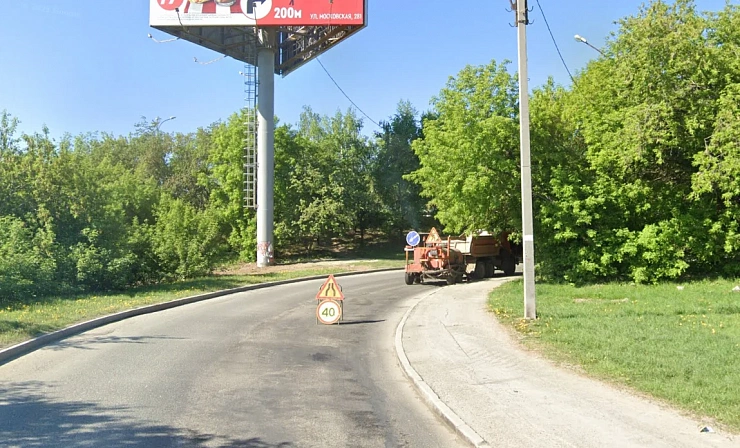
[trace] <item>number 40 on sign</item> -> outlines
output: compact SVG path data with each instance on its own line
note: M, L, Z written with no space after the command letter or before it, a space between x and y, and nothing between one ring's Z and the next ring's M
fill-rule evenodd
M331 274L320 288L316 296L318 303L316 313L317 321L327 325L337 323L343 319L343 308L344 296L340 287L333 276Z
M317 318L321 323L329 325L333 324L338 322L341 318L342 313L341 306L337 301L331 300L324 300L319 302L317 309Z

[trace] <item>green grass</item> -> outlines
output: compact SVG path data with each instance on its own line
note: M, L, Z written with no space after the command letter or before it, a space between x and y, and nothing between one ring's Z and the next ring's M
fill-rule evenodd
M0 348L13 345L42 334L64 328L70 325L113 313L208 292L267 282L318 275L336 274L342 272L387 268L392 267L399 268L403 266L403 261L393 260L377 260L375 261L355 261L329 266L320 266L297 269L285 265L286 271L245 275L221 275L167 284L129 289L125 292L88 294L60 297L30 298L23 301L5 302L0 299Z
M710 417L736 431L740 429L740 292L731 291L738 282L719 280L679 284L670 283L650 286L610 284L581 287L545 284L537 284L537 320L523 321L523 285L521 281L509 283L493 291L489 299L490 307L498 317L526 336L523 341L554 360L577 364L593 376L645 392L696 414Z

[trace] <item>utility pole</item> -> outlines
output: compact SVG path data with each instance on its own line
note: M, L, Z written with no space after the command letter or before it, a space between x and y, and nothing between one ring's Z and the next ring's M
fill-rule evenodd
M524 280L524 319L536 319L536 302L534 272L534 246L532 200L531 173L529 107L527 61L526 32L526 26L530 23L528 17L527 0L510 0L512 9L516 11L516 24L518 32L518 66L520 105L520 142L521 164L521 197L522 205L524 266L523 270Z

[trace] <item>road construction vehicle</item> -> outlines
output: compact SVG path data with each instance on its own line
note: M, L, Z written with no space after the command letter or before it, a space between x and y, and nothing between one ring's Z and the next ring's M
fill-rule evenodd
M411 232L407 238L405 276L406 284L420 283L426 280L444 280L451 285L465 279L478 279L492 277L497 269L509 276L515 273L517 264L522 262L521 246L509 242L507 233L496 236L481 232L480 235L454 238L450 237L442 238L434 227L427 235L421 235Z

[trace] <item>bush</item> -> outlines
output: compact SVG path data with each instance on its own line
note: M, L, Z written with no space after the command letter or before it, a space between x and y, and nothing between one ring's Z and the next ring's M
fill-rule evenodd
M154 227L152 243L154 252L159 261L164 277L171 280L189 278L210 273L214 265L219 252L218 248L219 228L218 221L213 214L206 211L198 212L195 208L181 200L164 195L156 211L157 221Z
M111 248L103 247L99 240L99 231L87 228L81 231L88 241L79 243L72 248L70 255L76 267L76 281L88 289L96 290L121 289L133 283L136 264L136 256L125 248Z
M0 216L0 301L21 299L25 296L38 294L55 289L53 281L56 267L53 257L45 253L37 243L39 239L49 235L40 235L46 231L40 230L38 236L29 230L23 221L13 216Z

